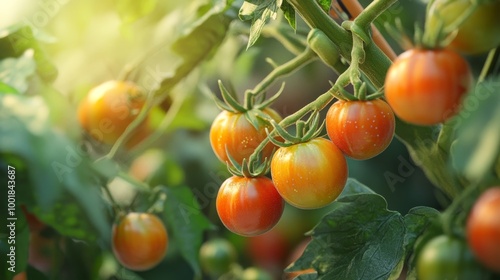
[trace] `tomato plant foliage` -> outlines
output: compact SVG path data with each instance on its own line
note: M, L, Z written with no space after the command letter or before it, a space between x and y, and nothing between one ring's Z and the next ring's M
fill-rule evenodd
M423 15L428 1L285 0L139 1L121 0L111 5L94 1L45 1L14 23L0 18L0 166L2 173L0 220L7 221L8 215L17 217L15 230L0 228L0 279L12 279L16 274L25 272L28 279L158 279L168 274L184 279L204 279L205 274L237 278L255 274L262 268L249 268L243 251L232 251L220 270L200 265L200 249L205 241L227 236L260 234L280 224L283 211L322 208L300 212L317 224L304 234L312 236L303 253L286 271L316 271L300 275L298 279L416 279L419 260L436 236L445 236L465 249L466 239L484 240L483 235L466 231L466 221L476 200L492 186L500 186L500 97L498 21L486 7L498 7L499 0L459 1L445 1L446 6L427 9L427 18L415 17L416 6ZM90 89L111 80L125 82L142 94L139 106L128 104L133 100L124 98L132 114L106 142L91 138L86 124L78 122L78 106L91 98ZM154 215L168 230L168 249L148 265L123 265L120 253L113 250L112 231L117 218L127 214ZM347 127L335 115L323 125L329 106L380 103L385 105L381 113L354 110L366 126L389 116L382 139L377 125L370 131ZM414 62L403 55L393 62L389 51L404 53L394 42L383 44L390 32L400 39L415 37L417 46L406 53L425 53L440 61ZM121 116L112 110L117 98L111 98L108 109L87 103L86 109L102 109L91 128L103 132L111 129L109 121ZM211 125L221 109L241 117L222 132L209 133ZM403 151L411 156L411 172L400 168L395 176L383 177L378 170L390 170L395 162L384 158L401 158ZM477 253L466 258L486 258L486 267L476 267L481 275L498 276L498 261ZM425 190L438 193L439 203L421 207L405 199L423 196ZM217 197L229 177L246 182L232 188L231 197L219 203ZM15 232L16 273L8 269L8 252ZM412 188L412 172L420 167L429 182L418 179L416 188ZM395 209L386 185L410 210ZM279 79L286 82L276 95L268 95ZM449 54L453 57L445 67L435 54ZM210 138L221 140L214 152ZM320 80L331 86L320 93ZM463 71L452 75L458 60ZM141 136L141 124L148 123L147 133ZM452 52L457 49L463 53L481 54L471 57ZM392 66L401 67L399 74L390 73ZM449 275L457 275L460 269L455 266ZM257 133L242 135L243 128ZM397 26L387 32L380 27ZM477 35L487 40L467 39ZM402 143L402 152L393 146ZM479 21L478 14L489 15ZM216 84L223 99L218 99Z

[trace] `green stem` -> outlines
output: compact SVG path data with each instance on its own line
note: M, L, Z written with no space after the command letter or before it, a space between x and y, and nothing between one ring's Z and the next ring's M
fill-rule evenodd
M323 31L339 48L341 56L350 61L351 60L352 40L352 35L341 27L326 13L322 9L316 1L288 0L288 1L301 16L308 25L312 28L317 28ZM383 87L387 70L391 64L390 59L380 50L376 44L370 44L365 46L366 58L370 63L364 63L360 65L360 68L377 88ZM341 74L343 71L335 69ZM372 13L377 16L376 10ZM393 0L383 2L393 2Z
M187 96L183 95L174 99L172 104L159 125L153 132L152 134L145 139L139 143L130 151L134 156L142 152L163 135L168 128L173 122L175 118L180 110Z
M112 159L114 158L119 150L130 137L133 132L145 121L148 115L153 103L153 95L151 91L147 96L147 99L144 106L136 118L130 124L120 136L112 147L109 152L105 157Z
M277 79L291 74L311 62L317 58L315 53L308 46L303 52L294 58L287 62L277 67L271 72L258 84L251 90L248 90L245 94L245 102L251 102L247 99L254 98L251 96L255 96L269 88L274 82Z
M111 193L107 184L103 184L102 187L104 190L109 199L112 206L114 210L115 214L123 211L122 207L118 204Z
M369 30L372 22L386 10L398 0L375 0L368 5L356 18L354 22L364 30Z
M481 82L485 80L485 79L488 75L490 71L490 70L494 65L493 66L495 59L496 55L500 53L500 48L495 48L497 49L493 49L489 52L478 79L478 82Z
M454 230L455 222L457 218L458 214L464 211L467 213L469 212L473 202L475 201L475 197L481 192L476 186L471 185L462 192L460 196L456 197L447 209L443 213L443 229L446 234L451 235L457 235L458 233Z
M318 111L318 112L327 106L335 97L333 93L334 91L333 86L330 90L316 98L315 100L303 107L291 115L288 116L282 120L279 124L282 127L287 127L295 123L301 119L307 114L311 112ZM264 139L255 150L251 156L252 157L256 157L264 148L269 142L269 138L270 137L274 137L278 133L274 130L269 132L269 136L268 138Z

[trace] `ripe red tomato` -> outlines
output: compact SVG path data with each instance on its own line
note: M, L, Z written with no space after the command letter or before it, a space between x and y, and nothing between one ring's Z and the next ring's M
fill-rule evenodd
M499 15L500 7L500 1L491 1L493 2L481 4L459 27L458 32L448 47L459 52L466 54L478 54L483 53L500 46L500 19ZM435 0L430 6L428 12L426 28L436 32L442 23L446 27L452 24L459 17L470 8L471 4L470 0L457 0L453 1L443 0Z
M379 154L388 147L394 135L395 123L395 118L391 108L388 104L380 99L370 101L346 101L340 100L332 105L328 111L326 117L326 127L328 135L332 141L343 153L352 158L360 160L371 158Z
M497 272L500 272L500 187L492 187L484 192L475 203L467 221L467 235L468 243L475 256L487 267Z
M456 114L459 110L459 106L463 97L468 91L472 82L470 69L466 60L453 51L444 49L429 50L421 49L412 49L400 55L388 70L385 82L385 94L387 101L392 108L395 114L403 120L418 125L431 125L443 122Z
M252 178L233 176L223 182L219 190L216 200L216 208L220 219L227 229L235 233L244 236L255 236L266 232L275 226L281 217L283 212L285 203L277 191L272 181L266 177L258 177Z
M117 260L126 268L139 271L147 270L155 266L162 261L167 251L169 241L167 231L163 223L159 218L152 214L146 213L129 213L120 219L117 224L113 224L112 237L112 249Z
M348 174L347 162L341 151L329 140L322 138L316 138L307 142L296 144L289 147L281 147L275 154L271 162L271 174L277 190L286 201L293 206L304 209L312 209L324 207L334 201L341 193L345 185Z
M255 149L267 136L265 128L272 130L272 126L263 119L257 118L259 125L257 129L247 120L244 113L234 113L227 111L222 111L215 119L212 124L210 131L210 142L216 156L224 163L230 160L228 159L227 152L240 164L242 164L243 159L248 157L253 153ZM266 108L262 112L278 122L282 119L279 114L270 108ZM271 142L262 150L262 158L270 157L275 147Z
M282 274L284 267L284 262L289 250L289 242L285 233L278 225L271 230L261 235L249 238L246 246L246 250L252 261L252 265L259 267L278 277Z
M107 144L114 144L115 142L125 130L135 119L144 105L145 101L145 96L135 84L125 81L108 81L92 89L86 97L81 102L78 109L78 117L80 124L84 130L97 140ZM127 144L128 147L135 145L143 139L149 132L147 125L147 121L145 121L131 138Z

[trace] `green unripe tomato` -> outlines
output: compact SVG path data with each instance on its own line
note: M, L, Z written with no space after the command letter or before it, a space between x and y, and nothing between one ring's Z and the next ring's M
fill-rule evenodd
M500 1L492 1L480 5L459 27L458 32L448 47L464 54L478 54L483 53L500 46ZM436 32L440 25L441 20L445 28L451 24L466 11L471 5L471 0L435 0L429 8L427 16L427 27Z
M486 279L487 272L477 263L465 240L463 240L445 235L441 235L432 239L424 246L417 259L417 276L419 280L435 280L452 279L456 280L479 279Z
M273 277L267 272L259 268L255 267L249 267L243 271L239 279L240 280L273 280Z
M203 244L200 249L200 261L203 271L211 276L216 277L226 273L230 270L232 264L236 262L237 258L237 254L236 250L232 244L224 239L218 238L207 241Z

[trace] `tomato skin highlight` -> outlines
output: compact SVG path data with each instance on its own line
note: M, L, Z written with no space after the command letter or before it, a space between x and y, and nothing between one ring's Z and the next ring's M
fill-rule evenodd
M152 214L146 213L138 213L132 212L121 218L118 223L113 225L112 234L112 249L115 256L120 263L125 267L132 270L141 271L147 270L152 268L162 261L167 251L169 241L167 231L163 223L159 218Z
M215 119L212 124L210 131L210 141L213 151L220 160L225 163L229 161L228 153L241 165L244 158L248 159L255 149L267 136L265 128L272 130L271 124L261 119L258 119L259 126L257 130L245 117L245 113L234 113L227 111L222 111ZM270 108L266 108L262 112L278 122L282 119L279 114ZM270 157L275 147L271 142L262 150L262 158Z
M233 176L223 182L219 190L216 200L216 208L220 219L226 228L235 233L244 236L254 236L262 234L273 228L279 221L284 210L285 202L277 191L272 181L266 177L258 177L252 178Z
M480 262L497 273L500 272L500 187L492 187L484 192L475 203L469 216L467 222L467 237L468 243L471 249Z
M474 279L486 279L487 272L478 264L468 247L466 241L445 235L440 235L430 240L422 249L417 260L417 276L419 280L432 280L455 279L463 280Z
M125 81L116 81L112 80L99 85L90 90L89 94L80 103L78 109L78 120L83 129L95 139L106 144L114 144L129 125L135 120L145 103L145 96L141 91L134 83ZM126 145L130 148L139 142L150 133L146 119L139 127Z
M470 88L472 83L471 71L466 60L453 51L444 49L429 50L421 49L412 49L400 55L388 70L385 82L385 97L395 114L403 120L407 122L419 125L432 125L441 123L458 113L461 101Z
M390 144L394 135L395 125L395 118L391 108L388 104L380 99L369 101L346 101L340 100L334 103L329 109L326 116L326 128L329 137L336 146L346 155L354 159L363 160L371 158L383 152Z
M314 209L323 207L331 203L339 196L343 189L347 180L348 174L348 169L346 160L340 149L335 146L331 141L323 138L316 138L306 142L297 144L287 147L282 147L275 153L271 162L271 174L276 188L283 198L290 204L295 207L303 209Z
M481 4L459 27L456 35L447 47L463 54L474 55L483 53L500 46L500 19L499 15L500 9L500 1ZM441 20L445 27L450 25L470 7L471 3L469 0L457 0L453 1L441 0L436 0L430 5L428 14L427 27L436 32L439 27Z

